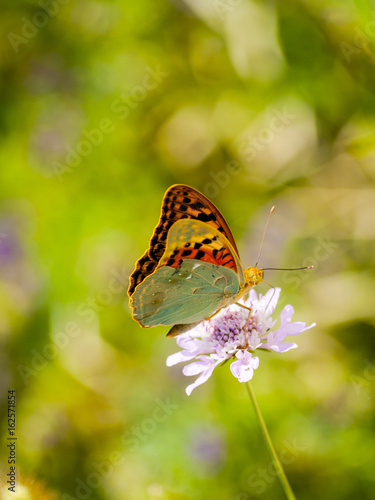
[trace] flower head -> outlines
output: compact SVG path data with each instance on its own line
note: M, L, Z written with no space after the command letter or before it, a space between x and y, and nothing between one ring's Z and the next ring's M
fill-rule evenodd
M223 309L209 320L204 321L189 331L177 337L177 343L182 350L168 357L166 365L171 366L181 362L196 360L183 368L183 374L188 376L198 375L195 381L186 388L186 392L189 396L193 389L208 380L216 366L232 358L231 373L241 382L248 382L253 376L254 371L259 365L259 358L252 354L258 349L268 350L281 353L297 347L297 343L284 341L287 335L296 335L316 325L314 323L309 326L302 322L290 322L295 310L291 305L285 306L280 315L280 324L277 329L273 329L276 322L271 316L277 304L281 289L276 288L267 292L265 296L259 295L252 289L247 300L239 300L245 307L241 307L235 304Z

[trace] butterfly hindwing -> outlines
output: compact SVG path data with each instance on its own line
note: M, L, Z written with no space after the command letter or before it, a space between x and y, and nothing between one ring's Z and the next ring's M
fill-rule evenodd
M162 204L160 220L153 233L148 249L137 262L135 269L130 277L130 282L128 292L129 297L134 293L136 287L149 275L153 273L165 251L168 234L170 229L175 223L181 219L192 219L200 221L212 227L224 235L230 243L238 256L238 251L231 231L223 216L211 201L206 198L203 194L191 187L182 184L178 184L170 187L165 193Z
M232 300L239 293L240 283L237 274L230 269L205 262L189 259L184 259L180 268L173 268L169 266L164 266L159 268L145 279L137 288L130 301L134 319L145 327L160 325L188 324L202 321Z
M164 266L179 267L185 259L195 259L231 269L238 274L241 285L244 281L242 266L238 256L231 244L222 233L207 224L197 220L191 219L183 219L176 222L171 228L169 232L165 251L159 262L158 267Z

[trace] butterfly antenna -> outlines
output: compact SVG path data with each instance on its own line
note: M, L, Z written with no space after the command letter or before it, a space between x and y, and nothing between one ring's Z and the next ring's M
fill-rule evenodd
M303 270L316 268L315 267L314 265L310 265L308 266L296 268L263 268L262 270L264 271L273 270L290 271ZM263 279L262 281L264 281Z
M274 206L272 206L264 229L260 247L256 263L254 267L257 268L258 263L261 255L262 250L266 232L270 218L276 207Z

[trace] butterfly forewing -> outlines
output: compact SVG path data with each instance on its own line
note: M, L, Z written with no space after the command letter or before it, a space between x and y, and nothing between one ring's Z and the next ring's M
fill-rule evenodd
M231 303L238 293L240 288L240 283L237 274L230 269L205 262L189 259L184 259L179 269L165 266L159 268L139 285L136 292L131 299L131 306L133 310L133 317L143 326L188 324L202 321L228 303Z
M170 186L165 195L162 204L160 220L154 231L153 235L150 241L149 248L137 262L136 267L130 278L130 283L127 295L131 296L134 292L136 287L148 276L153 273L165 251L168 233L173 224L182 219L192 219L200 221L212 227L224 235L232 246L237 256L239 254L232 234L224 218L220 212L211 201L206 198L203 194L191 187L181 184Z

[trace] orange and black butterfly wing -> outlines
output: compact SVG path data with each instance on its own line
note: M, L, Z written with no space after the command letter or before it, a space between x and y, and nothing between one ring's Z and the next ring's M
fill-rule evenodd
M244 278L242 266L237 253L225 235L208 224L195 219L182 219L173 224L168 234L166 247L163 255L158 264L157 269L163 266L175 268L179 268L185 259L189 259L209 263L221 267L225 267L235 272L238 276L240 283L244 283Z
M193 219L181 219L173 224L168 233L166 249L155 271L144 279L137 287L129 302L134 318L141 326L146 327L160 325L174 325L168 336L174 336L183 333L224 307L236 301L244 283L244 276L241 264L235 251L228 239L219 231L206 223ZM202 252L195 258L191 258L195 251ZM200 246L197 251L196 245Z
M238 256L238 252L237 247L230 229L223 216L214 204L200 192L193 188L182 184L178 184L170 187L165 193L162 204L160 220L153 233L148 249L136 263L136 267L130 277L130 282L128 291L128 295L132 296L137 286L148 276L153 273L158 266L159 262L165 251L168 233L173 224L179 220L184 219L194 219L207 224L222 233L230 243ZM164 263L176 268L181 259L187 258L194 259L198 259L202 257L202 250L193 247L187 256L187 249L179 249L177 253L170 258L175 260ZM218 259L209 260L209 262L214 262L222 266L226 259L225 253Z

